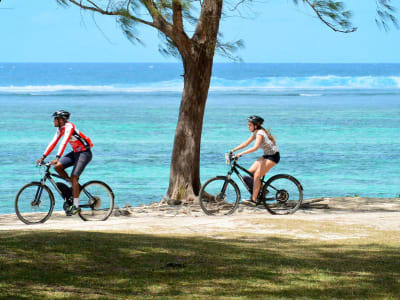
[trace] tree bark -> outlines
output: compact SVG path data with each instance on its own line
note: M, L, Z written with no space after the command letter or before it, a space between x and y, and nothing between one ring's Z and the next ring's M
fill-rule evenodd
M178 121L175 134L170 170L170 178L168 191L166 196L170 203L176 204L195 201L199 193L201 185L200 180L200 148L204 114L212 72L213 60L217 38L222 9L222 0L203 0L202 13L196 32L191 40L191 51L187 51L188 47L177 40L175 42L181 54L184 68L184 89L181 102Z
M185 75L184 84L184 89L181 102L178 121L175 134L170 170L170 179L167 197L172 200L176 200L179 202L190 202L194 201L199 192L201 186L200 179L200 148L204 114L211 76L213 59L203 57L199 62L184 62Z

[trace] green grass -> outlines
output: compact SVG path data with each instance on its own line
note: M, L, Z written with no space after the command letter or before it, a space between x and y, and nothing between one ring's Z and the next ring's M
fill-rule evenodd
M237 235L228 239L216 239L197 236L165 236L124 233L21 231L17 232L0 232L0 299L100 299L161 298L209 298L318 299L398 299L400 292L400 243L397 232L387 232L381 235L375 231L367 238L332 241L306 240L256 235L250 237Z

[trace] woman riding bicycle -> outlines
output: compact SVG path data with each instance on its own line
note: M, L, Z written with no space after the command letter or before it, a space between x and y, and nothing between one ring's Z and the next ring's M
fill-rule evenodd
M252 199L248 200L243 200L242 203L253 206L257 205L257 199L261 183L260 179L280 161L280 156L278 147L275 138L271 135L270 131L262 127L264 119L255 115L248 117L248 128L251 133L250 138L232 150L234 152L247 147L251 142L255 140L255 144L250 148L236 155L236 157L240 157L246 154L254 152L260 148L264 151L264 155L255 161L248 171L252 173L254 177L254 184L253 188Z

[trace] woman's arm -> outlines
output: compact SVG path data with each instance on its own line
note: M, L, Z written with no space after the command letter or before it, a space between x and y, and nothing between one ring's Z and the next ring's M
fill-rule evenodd
M253 134L249 137L250 138L238 146L236 147L232 150L233 152L237 151L246 147L255 139L253 135Z
M256 141L253 147L250 148L236 155L238 157L240 157L246 154L251 153L255 151L260 147L262 140L263 137L261 135L257 135L255 139L256 139ZM254 137L251 138L254 139Z

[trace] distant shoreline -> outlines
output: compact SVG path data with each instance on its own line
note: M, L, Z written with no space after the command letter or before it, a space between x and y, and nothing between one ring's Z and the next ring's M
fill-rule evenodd
M318 62L320 63L312 62L238 62L215 62L214 65L400 65L400 62ZM147 65L149 64L180 65L183 63L179 62L167 62L163 61L161 62L0 62L0 64L130 64Z

